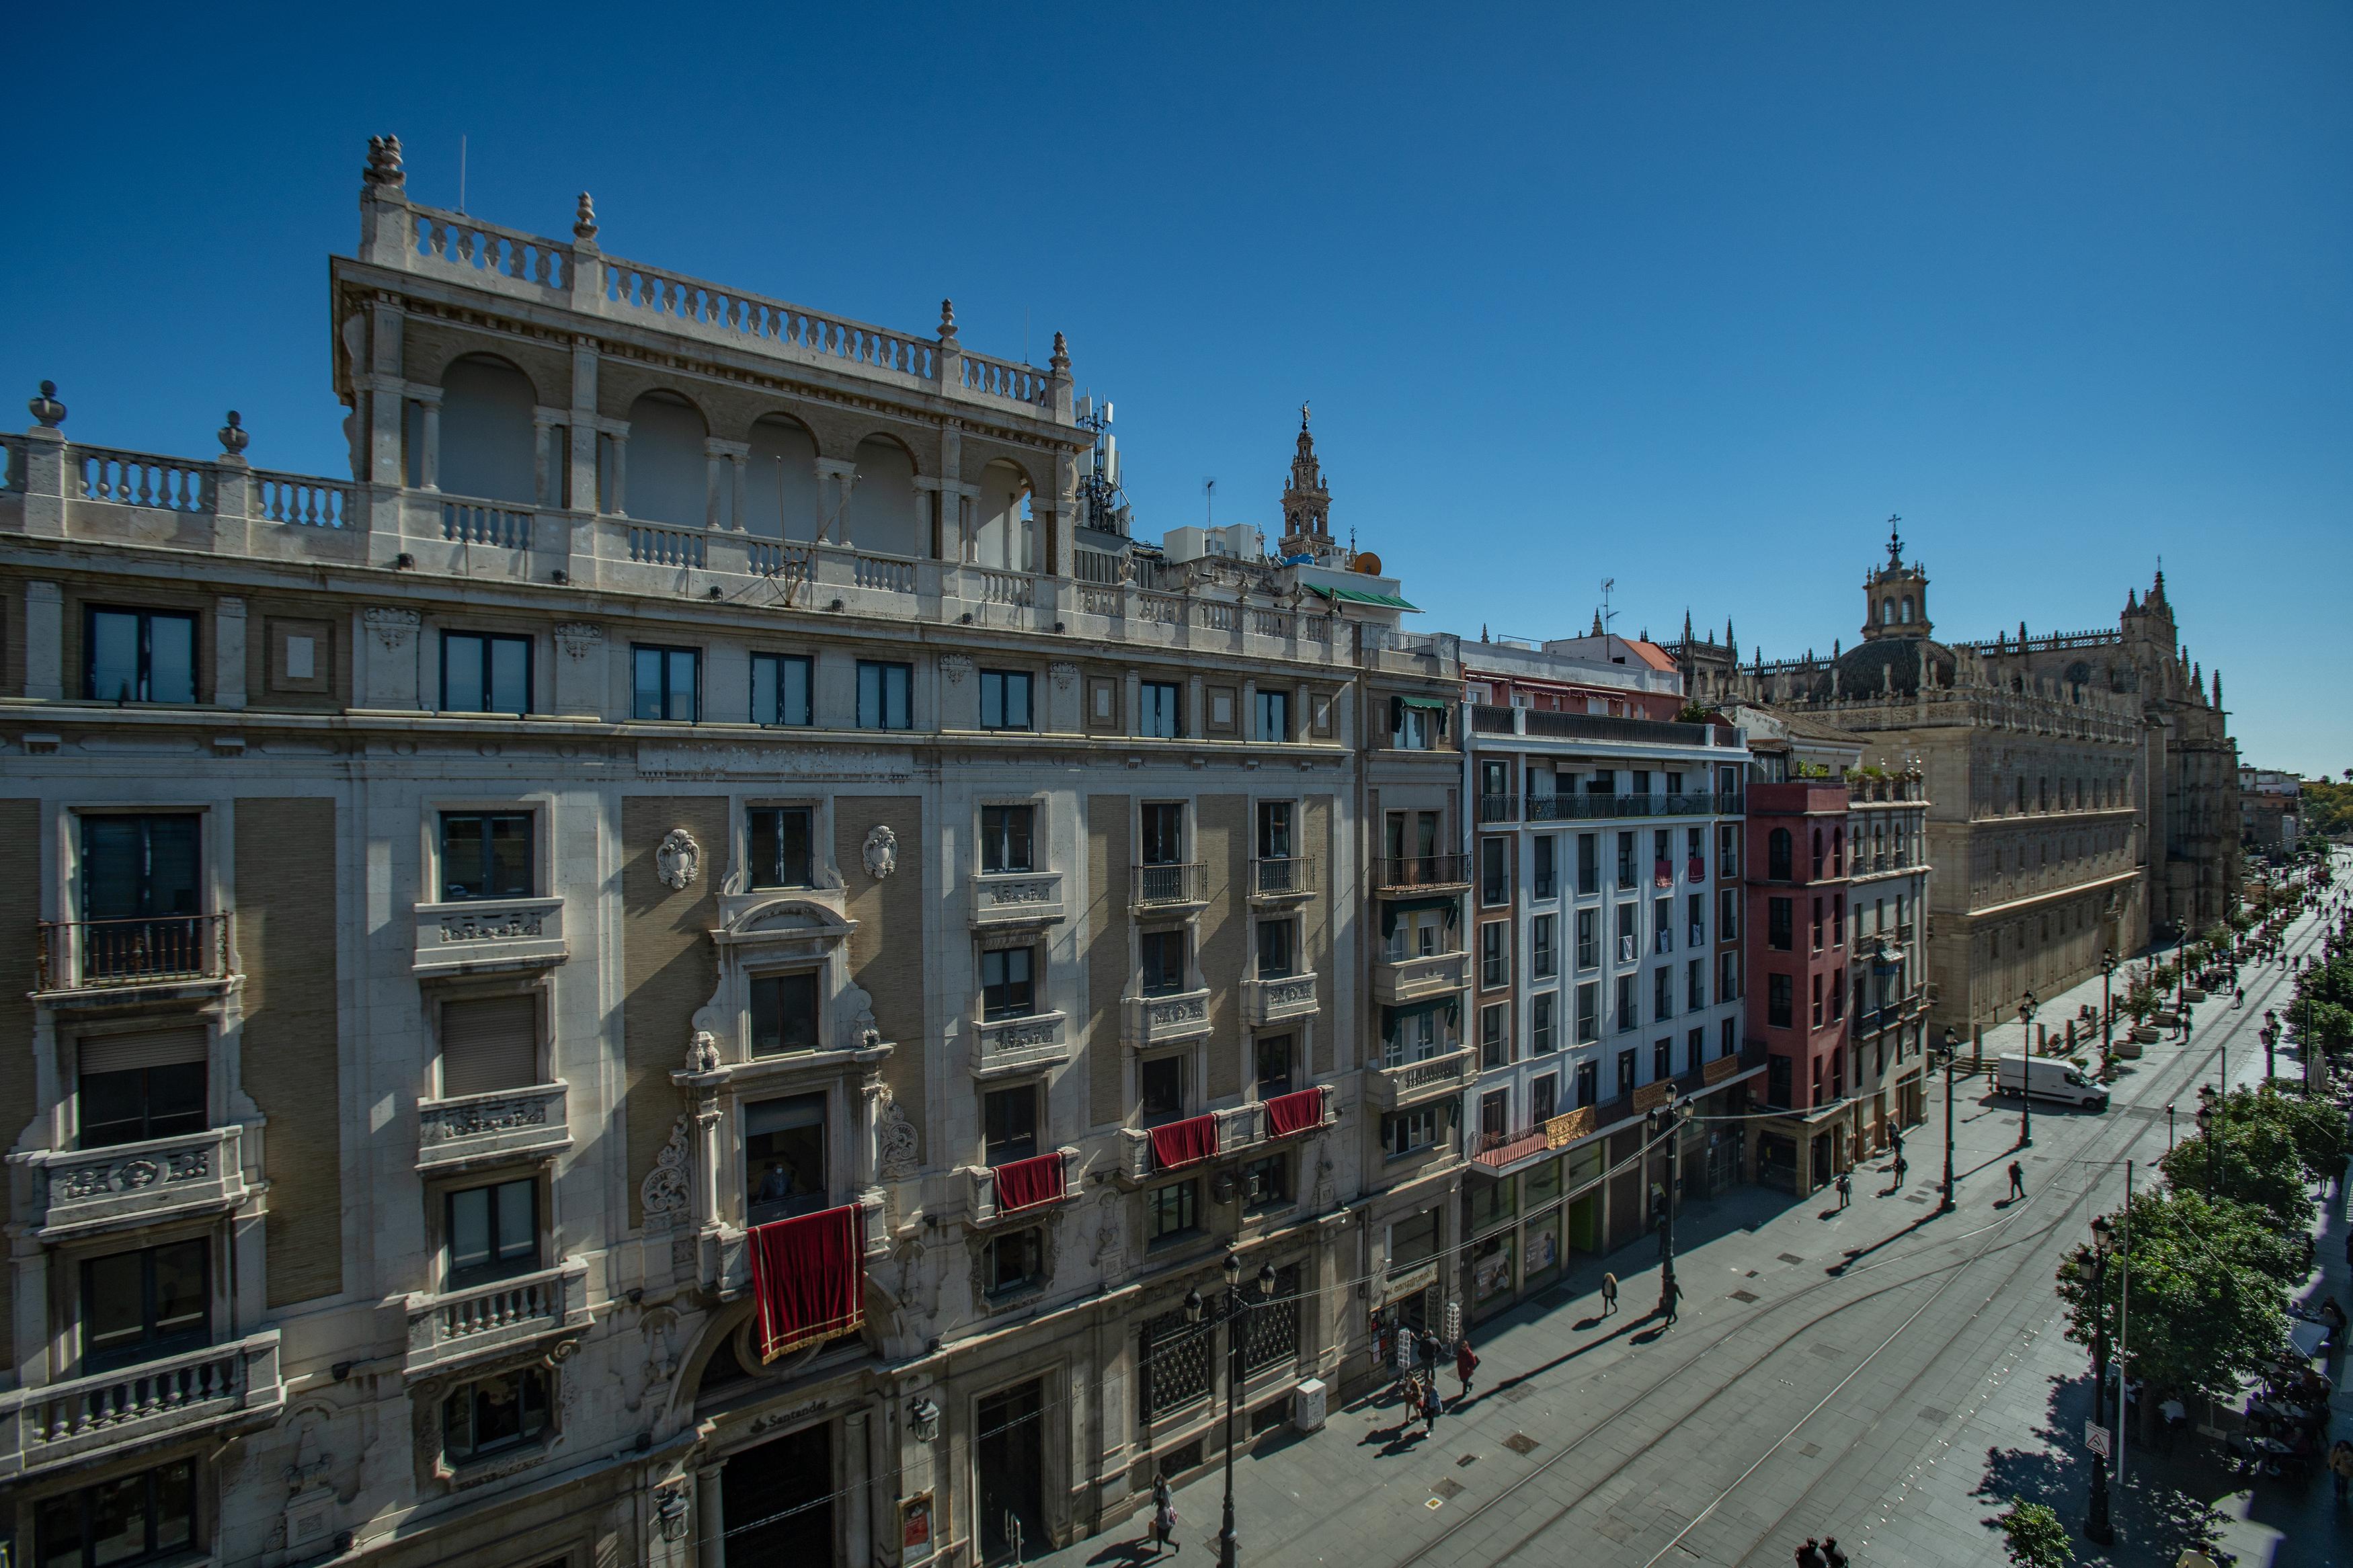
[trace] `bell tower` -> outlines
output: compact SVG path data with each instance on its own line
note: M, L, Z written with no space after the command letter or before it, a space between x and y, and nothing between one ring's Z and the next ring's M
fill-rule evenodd
M1309 405L1303 402L1301 428L1297 437L1295 453L1282 500L1284 531L1277 548L1281 557L1311 556L1320 564L1334 563L1340 552L1328 529L1329 495L1323 479L1309 426Z
M1865 640L1891 637L1927 638L1932 631L1926 607L1927 577L1918 562L1905 563L1899 528L1900 517L1891 516L1887 560L1865 576L1866 616L1861 632Z

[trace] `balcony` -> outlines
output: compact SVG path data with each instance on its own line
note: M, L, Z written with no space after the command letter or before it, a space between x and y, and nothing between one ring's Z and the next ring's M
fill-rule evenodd
M1208 1010L1209 993L1207 988L1161 996L1129 998L1124 1004L1126 1044L1136 1048L1148 1047L1201 1037L1211 1031Z
M1485 1174L1506 1175L1535 1157L1559 1149L1593 1134L1599 1127L1597 1107L1586 1106L1553 1116L1513 1131L1481 1132L1473 1143L1471 1159Z
M971 1184L969 1223L983 1227L1011 1218L1023 1218L1046 1214L1075 1194L1079 1187L1081 1152L1077 1148L1066 1147L1053 1152L1061 1162L1060 1192L1047 1199L1009 1210L1001 1205L995 1167L969 1165L963 1173Z
M1479 796L1478 819L1482 825L1506 824L1519 821L1521 817L1521 798L1517 794L1485 794Z
M519 1157L547 1158L570 1149L566 1085L561 1081L417 1103L418 1172L430 1174L482 1162Z
M1390 1111L1460 1093L1475 1072L1474 1053L1467 1045L1419 1061L1372 1069L1368 1082L1367 1099L1377 1110Z
M1377 1005L1397 1005L1463 990L1468 984L1469 954L1459 951L1402 958L1377 958L1373 972L1374 999Z
M697 1279L702 1288L723 1301L740 1299L753 1286L753 1265L748 1232L731 1223L723 1223L695 1237ZM861 1247L859 1262L860 1269L890 1255L893 1242L886 1220L884 1195L880 1188L866 1191L839 1206L855 1207Z
M976 1026L976 1056L972 1069L976 1076L990 1077L1060 1065L1070 1060L1066 1016L1060 1012L1047 1012L979 1022Z
M1464 890L1470 887L1469 856L1461 852L1411 857L1385 857L1375 862L1374 883L1376 891L1383 897Z
M1567 792L1528 796L1525 820L1532 822L1631 818L1738 816L1746 810L1744 792L1690 791L1666 794L1624 795Z
M135 989L171 988L222 982L233 973L233 914L219 913L93 921L39 922L36 956L35 991L44 994L114 993Z
M1313 972L1289 976L1245 979L1240 983L1245 1021L1252 1026L1263 1026L1314 1015L1318 1011L1317 977Z
M1278 904L1312 898L1317 890L1315 861L1311 858L1294 857L1270 858L1254 858L1251 863L1250 899L1261 904Z
M286 1402L279 1368L280 1334L272 1329L248 1338L111 1373L0 1394L0 1480L9 1480L157 1441L186 1437L203 1429L268 1425Z
M405 1372L411 1380L549 1338L586 1331L593 1320L586 1303L586 1261L575 1258L552 1268L488 1284L438 1294L411 1294L406 1300L407 1341Z
M25 1169L30 1181L30 1223L44 1238L88 1230L139 1225L188 1215L232 1210L248 1196L241 1162L241 1125L86 1151L36 1151L11 1158Z
M567 955L563 930L563 900L557 897L419 903L414 906L416 932L413 973L419 974L458 973L483 968L562 963Z
M1136 910L1182 909L1199 906L1207 901L1207 864L1194 862L1137 865L1134 869L1132 906Z
M1066 919L1062 876L1059 871L1020 873L986 873L971 879L970 925L976 930L1049 924Z

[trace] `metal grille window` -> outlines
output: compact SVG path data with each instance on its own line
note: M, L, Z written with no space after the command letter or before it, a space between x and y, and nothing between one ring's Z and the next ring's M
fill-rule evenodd
M1142 1411L1148 1421L1209 1396L1212 1376L1212 1333L1204 1327L1186 1324L1181 1309L1146 1321L1141 1327L1141 1358L1144 1369Z
M1295 1360L1299 1353L1301 1321L1300 1267L1295 1264L1278 1269L1271 1297L1251 1305L1243 1331L1243 1366L1246 1374L1254 1374L1288 1360Z

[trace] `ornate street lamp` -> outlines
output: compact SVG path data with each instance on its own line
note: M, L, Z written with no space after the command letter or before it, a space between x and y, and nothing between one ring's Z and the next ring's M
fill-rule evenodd
M2078 1254L2078 1273L2090 1283L2094 1319L2094 1406L2092 1424L2096 1428L2105 1428L2108 1350L2104 1279L2115 1247L2112 1220L2103 1214L2091 1221L2093 1240L2087 1255ZM2093 1475L2085 1534L2093 1542L2106 1545L2114 1541L2105 1456L2096 1447L2093 1455Z
M2018 1009L2018 1016L2024 1037L2025 1064L2021 1075L2021 1117L2019 1147L2031 1146L2031 1092L2032 1078L2031 1066L2035 1057L2031 1026L2040 1004L2031 989L2024 993Z
M1692 1107L1683 1100L1679 1090L1671 1085L1665 1103L1648 1114L1648 1140L1654 1143L1663 1137L1666 1141L1666 1185L1659 1199L1662 1265L1660 1313L1662 1320L1672 1315L1679 1291L1674 1272L1673 1244L1674 1193L1682 1125L1692 1116Z
M2112 979L2118 962L2111 947L2104 950L2101 961L2103 983L2102 1027L2102 1068L2104 1074L2113 1074L2112 1036L2113 1020Z
M1226 1424L1224 1467L1225 1491L1219 1544L1219 1568L1236 1568L1239 1546L1234 1506L1233 1468L1238 1408L1243 1375L1244 1342L1250 1313L1271 1299L1278 1279L1271 1263L1263 1264L1255 1278L1257 1301L1245 1299L1240 1288L1241 1264L1239 1255L1229 1252L1223 1262L1226 1290L1214 1311L1210 1310L1198 1289L1188 1289L1181 1306L1186 1321L1211 1333L1222 1322L1227 1331L1229 1402Z
M2217 1192L2217 1124L2219 1121L2215 1091L2211 1086L2200 1086L2200 1104L2195 1117L2206 1144L2207 1188L2210 1198Z
M1941 1050L1946 1080L1945 1152L1942 1189L1938 1213L1952 1212L1957 1206L1954 1160L1954 1106L1958 1036L1956 1029L1949 1025L1945 1028Z

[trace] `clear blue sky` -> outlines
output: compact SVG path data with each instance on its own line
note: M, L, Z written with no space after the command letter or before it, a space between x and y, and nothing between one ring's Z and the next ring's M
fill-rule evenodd
M610 251L891 325L923 330L952 294L967 346L1043 361L1054 329L1069 332L1081 384L1113 396L1142 532L1199 520L1202 479L1217 477L1219 521L1272 521L1300 399L1313 398L1339 528L1400 571L1430 628L1554 636L1581 628L1609 575L1628 631L1736 617L1743 646L1789 656L1855 636L1861 575L1900 511L1947 636L2107 625L2161 552L2193 656L2222 670L2246 757L2309 772L2353 767L2352 625L2353 11L2340 5L1438 8L751 9L582 5L509 10L289 6L281 14L38 6L18 17L2 385L58 379L81 440L200 454L227 405L245 412L260 463L333 472L343 458L329 382L324 255L352 249L365 136L401 134L417 200L455 203L460 133L470 137L468 207L494 221L559 235L588 187Z

